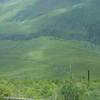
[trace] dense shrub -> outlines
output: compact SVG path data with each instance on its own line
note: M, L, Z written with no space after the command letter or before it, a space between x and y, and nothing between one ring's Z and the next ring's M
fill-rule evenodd
M14 96L16 94L15 91L16 91L15 87L11 82L4 80L0 80L0 97Z
M48 80L44 80L32 81L34 80L27 81L19 80L22 82L17 83L17 82L16 80L16 84L11 81L5 80L0 80L0 97L15 97L13 96L20 97L33 98L37 100L37 99L41 99L56 100L100 100L100 83L96 82L91 82L91 83L88 87L87 82L83 81L85 82L72 82L61 80L51 80L53 81Z
M67 83L63 85L62 85L58 92L58 96L57 96L56 100L85 100L85 94L86 88L82 86L80 86L80 84L71 83Z

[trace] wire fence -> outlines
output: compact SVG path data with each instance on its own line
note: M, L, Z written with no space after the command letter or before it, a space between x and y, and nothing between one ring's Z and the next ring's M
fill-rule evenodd
M35 100L31 98L26 98L18 97L0 97L0 100Z
M29 98L17 97L0 97L0 100L47 100L45 99L37 99Z

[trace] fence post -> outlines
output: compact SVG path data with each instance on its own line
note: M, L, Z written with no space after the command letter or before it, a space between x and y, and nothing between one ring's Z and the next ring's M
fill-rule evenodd
M88 70L88 87L90 84L90 70Z
M72 71L72 65L70 63L70 72L69 70L70 76L70 80L71 82L73 78Z

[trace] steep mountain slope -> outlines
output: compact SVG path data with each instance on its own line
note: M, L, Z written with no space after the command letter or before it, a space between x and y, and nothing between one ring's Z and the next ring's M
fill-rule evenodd
M42 0L37 0L36 2L35 0L35 4L33 0L32 3L32 4L17 14L15 18L14 16L14 20L19 20L32 19L34 17L44 15L44 14L49 12L58 8L58 9L61 8L66 8L71 7L71 6L80 2L80 0L73 0L75 1L71 0L61 0L63 1L59 0L44 0L40 1ZM31 16L30 14L31 12Z
M22 0L15 1L11 0L8 2L0 5L1 9L0 13L1 13L0 21L1 25L0 23L1 30L0 28L0 34L5 33L5 34L9 33L10 35L12 33L16 34L14 33L20 34L25 33L23 34L28 33L34 33L34 30L39 30L40 26L43 30L42 26L40 25L43 24L44 20L40 19L45 16L47 20L48 19L49 21L51 20L49 19L50 18L54 19L52 15L56 16L56 12L63 14L60 12L67 11L65 10L69 8L69 9L75 4L79 3L80 0L75 0L78 2L76 3L74 1L74 4L73 3L73 0L72 1L68 0L64 0L60 1L56 0L44 0L44 2L41 2L41 0L32 0L26 1L28 0L20 1ZM34 28L33 28L35 24L39 23L37 22L38 20L42 23L35 26L38 26ZM49 14L49 18L46 16ZM36 22L32 21L35 20L36 20ZM15 31L11 30L14 29ZM48 21L47 24L49 24ZM6 28L6 32L5 30ZM29 14L30 13L32 14Z
M33 0L26 1L28 0L20 1L14 1L10 0L9 3L4 3L5 7L4 5L3 10L0 11L1 15L0 20L0 34L4 33L1 35L1 39L4 38L2 39L8 38L9 39L13 38L17 40L18 39L26 39L28 38L29 39L40 36L54 36L67 39L83 40L90 41L94 43L98 43L98 45L100 41L99 36L100 32L99 30L100 22L99 18L100 14L99 7L99 0L84 0L86 1L80 0L56 0L43 0L45 1L37 0ZM7 34L13 34L13 36L4 36ZM28 32L27 38L26 37L26 35L19 35L22 34L27 34ZM15 35L16 33L17 35L17 36Z

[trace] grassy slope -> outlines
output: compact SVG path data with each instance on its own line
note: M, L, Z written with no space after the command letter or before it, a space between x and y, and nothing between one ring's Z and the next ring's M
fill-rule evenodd
M100 64L99 60L100 58L99 50L95 49L95 46L88 44L84 42L74 41L68 41L60 40L56 40L48 38L41 37L41 38L36 39L28 41L0 41L0 77L17 78L24 78L24 77L36 79L40 78L46 78L53 79L69 77L69 72L70 68L69 67L71 63L72 65L72 71L75 78L83 76L86 76L87 70L90 69L92 73L92 77L96 79L97 78L98 80L99 76Z
M74 74L75 72L76 76L78 76L82 74L85 74L86 70L90 67L91 70L93 70L93 77L99 77L99 64L100 66L99 59L99 54L94 52L91 47L88 49L84 49L83 43L68 41L51 40L43 39L36 39L38 40L22 41L10 41L4 40L6 41L0 41L0 54L1 76L16 77L22 75L22 77L29 77L29 76L37 78L46 77L46 76L51 78L66 77L66 72L65 70L69 71L69 67L71 63L73 68L72 69ZM99 2L98 0L94 3L92 3L92 0L89 1L91 2L86 2L74 5L72 6L70 3L70 7L68 6L65 7L64 1L61 3L57 3L56 7L53 9L51 9L52 7L48 10L43 12L45 13L44 14L39 16L34 17L32 14L31 18L29 17L25 18L24 21L20 20L14 20L13 18L21 11L23 16L25 12L27 16L27 12L25 8L28 8L31 4L31 6L35 4L36 2L35 0L33 1L29 1L25 0L23 5L22 6L23 2L20 1L21 0L15 1L11 0L7 3L0 4L0 8L4 7L0 11L1 14L0 19L0 34L6 34L8 33L9 35L14 34L23 34L32 33L40 36L43 35L51 35L55 36L64 37L68 34L79 34L77 35L79 36L74 38L79 39L81 34L82 37L87 36L88 32L87 31L84 27L84 24L90 17L97 20L99 14L95 17L96 16L91 17L92 13L91 11L90 13L90 8ZM90 23L92 19L90 19L87 23L91 26L92 24ZM85 20L88 11L90 15L89 15L86 20ZM93 8L93 12L97 13L94 8ZM82 12L82 18L80 12ZM73 36L71 36L71 39L73 39ZM52 0L51 4L54 3ZM81 73L81 69L82 71L84 73ZM86 9L88 9L87 13L86 10ZM82 27L80 26L83 25Z

